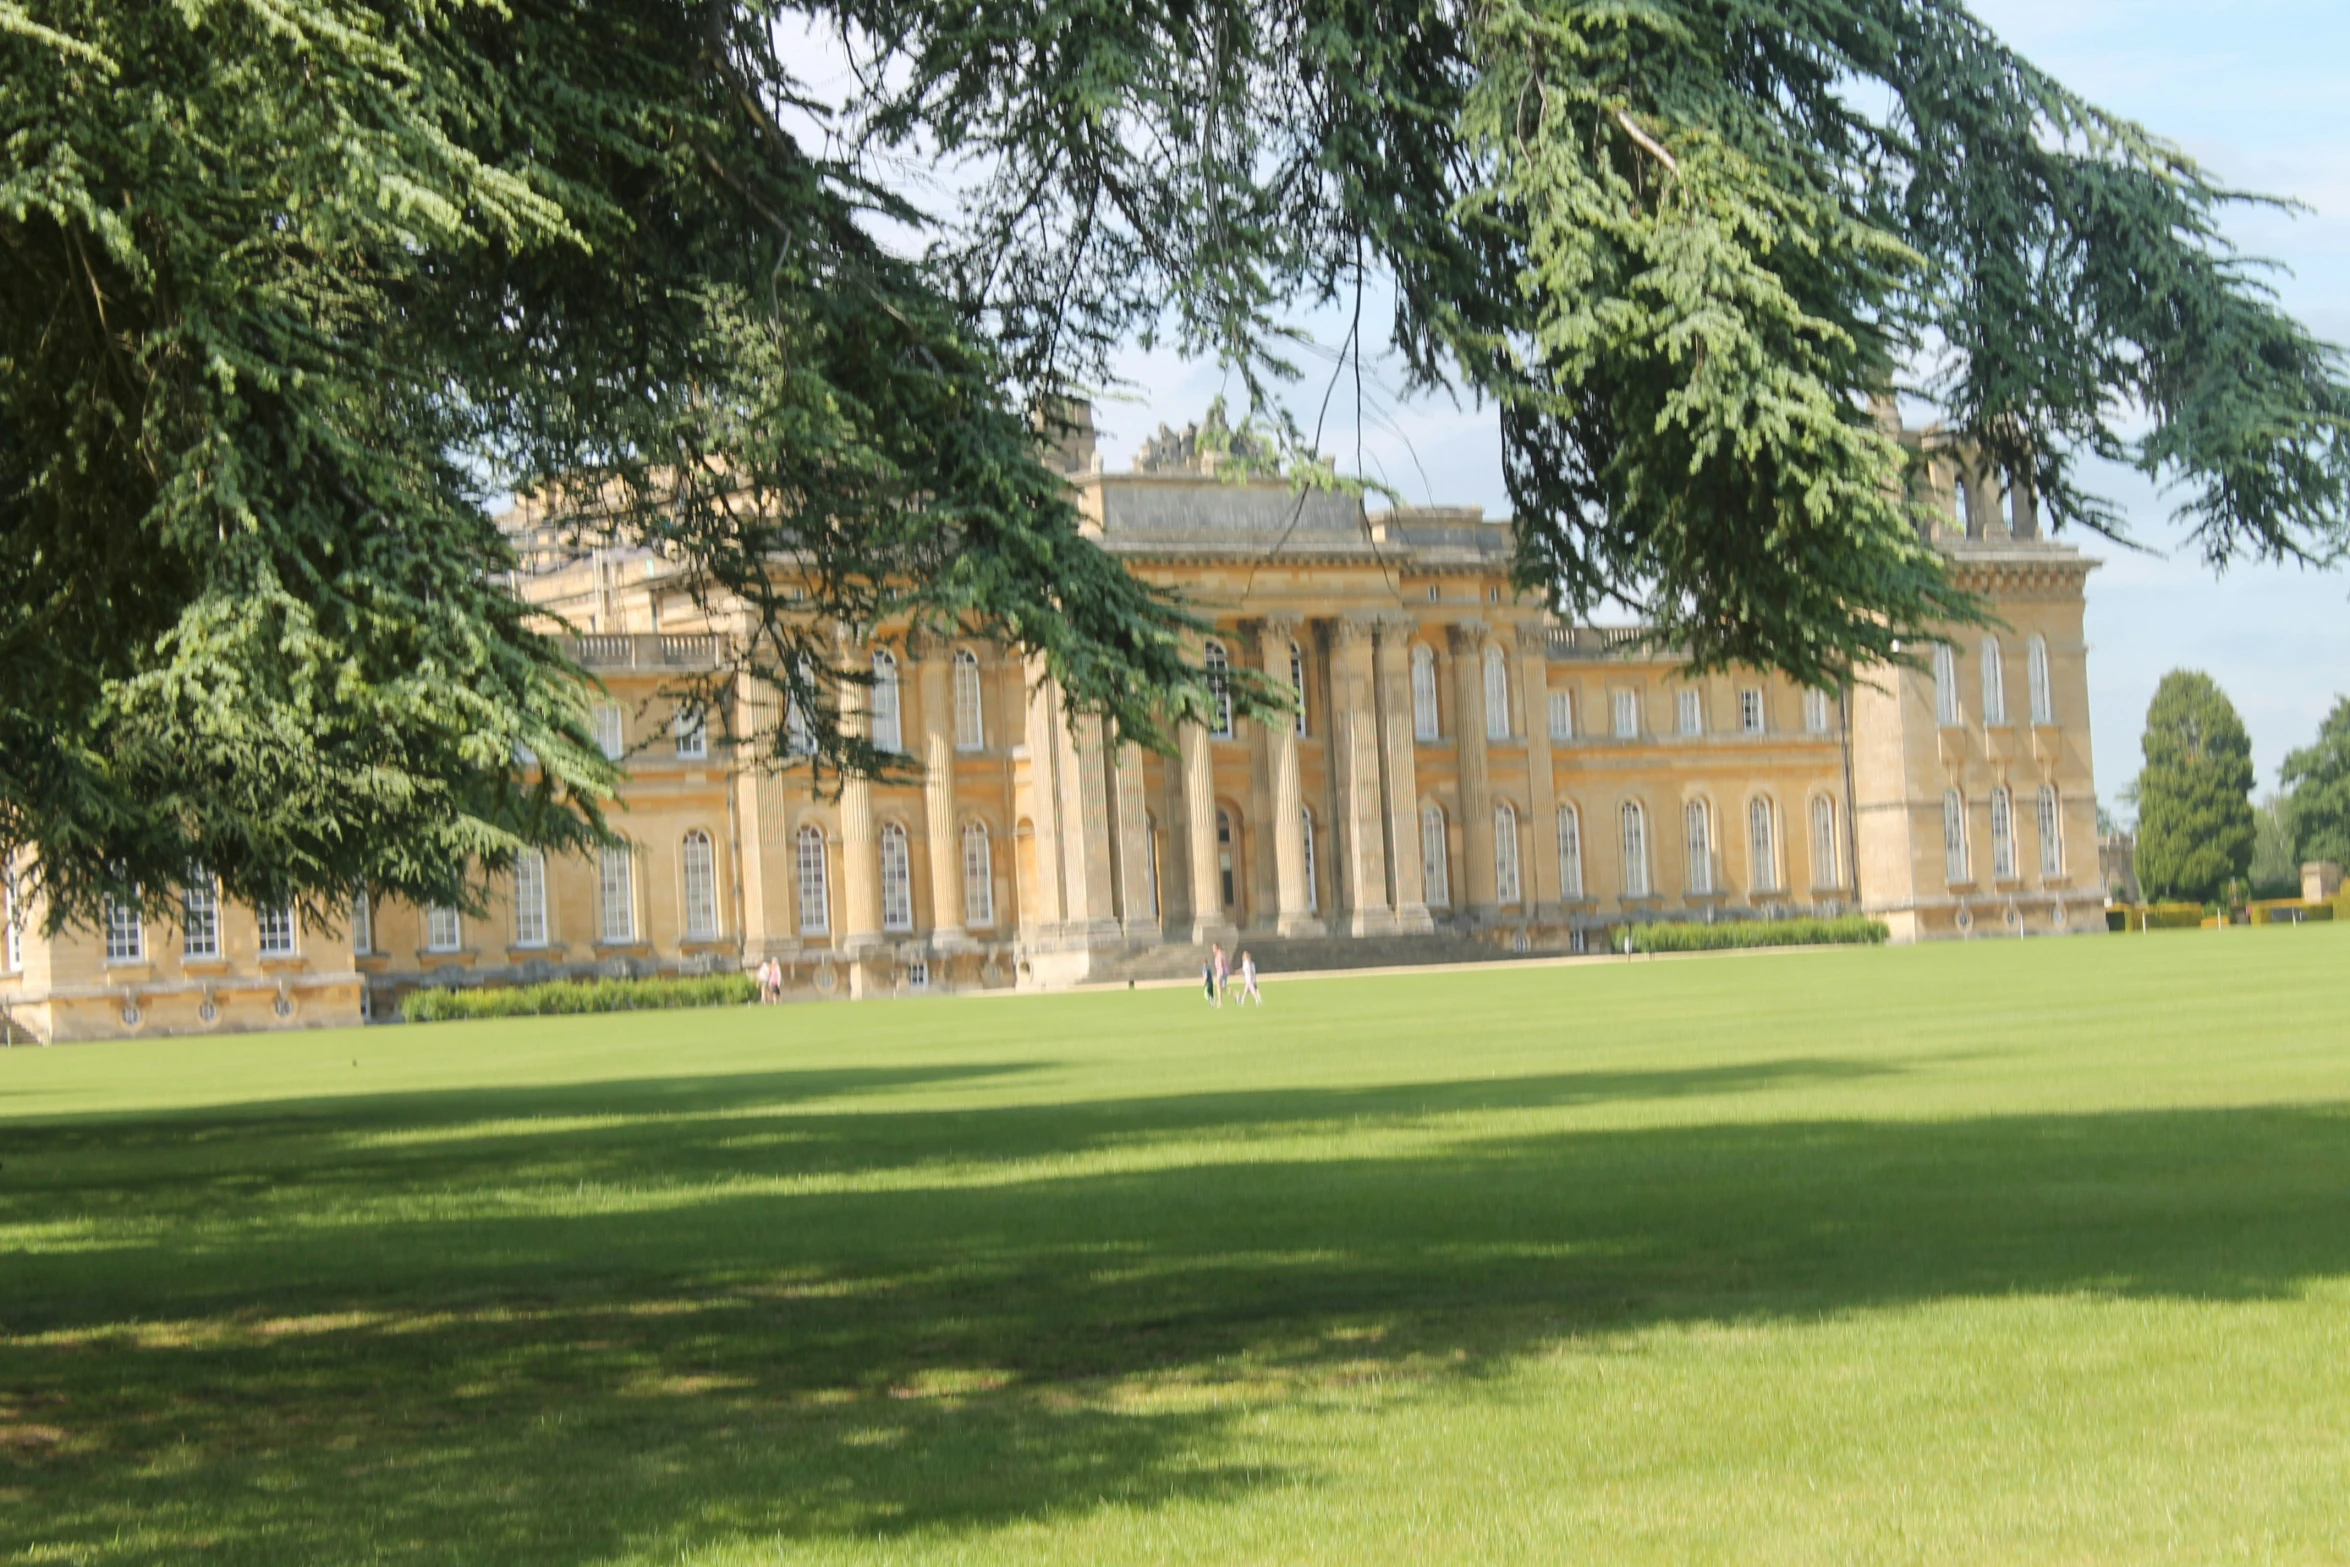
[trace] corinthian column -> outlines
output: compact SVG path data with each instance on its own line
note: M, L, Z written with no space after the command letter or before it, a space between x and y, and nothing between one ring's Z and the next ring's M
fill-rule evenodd
M922 752L934 944L951 947L965 942L959 843L956 831L955 765L950 688L951 649L930 642L919 649L918 686L922 726Z
M1554 905L1560 898L1556 797L1548 702L1548 633L1542 625L1529 623L1515 627L1518 675L1525 726L1525 743L1533 819L1520 841L1525 847L1521 868L1527 910L1535 913L1537 905Z
M1330 675L1331 704L1328 746L1335 808L1333 864L1338 906L1348 935L1384 933L1394 928L1394 914L1389 904L1379 768L1378 716L1374 706L1374 674L1369 626L1351 617L1326 623L1325 645Z
M1270 837L1275 852L1275 891L1274 928L1280 935L1321 934L1322 924L1310 912L1305 877L1302 802L1294 715L1278 714L1264 720L1264 754L1266 769L1266 792L1272 817ZM1292 616L1275 615L1258 622L1259 664L1270 680L1286 686L1289 675L1289 654L1299 622Z
M1434 925L1426 907L1419 834L1419 803L1416 779L1416 734L1411 702L1409 660L1416 621L1405 615L1387 615L1377 619L1373 695L1377 715L1381 795L1396 928L1405 932L1430 932Z
M1191 897L1190 939L1194 944L1208 942L1227 929L1219 887L1212 760L1207 730L1196 722L1180 724L1178 738L1183 797L1185 846Z
M1488 778L1484 655L1488 634L1483 622L1471 619L1447 627L1455 685L1455 709L1459 716L1456 738L1463 851L1463 881L1467 896L1467 911L1473 923L1491 919L1497 911L1492 808Z

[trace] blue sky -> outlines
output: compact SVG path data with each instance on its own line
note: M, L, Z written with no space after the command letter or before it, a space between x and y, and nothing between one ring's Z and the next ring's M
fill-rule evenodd
M1977 0L1974 11L2022 53L2087 96L2173 140L2230 184L2296 199L2311 210L2294 215L2247 208L2232 214L2228 230L2245 252L2277 259L2291 270L2273 281L2286 306L2328 341L2350 343L2350 3L2304 0ZM2251 731L2262 793L2274 788L2283 754L2308 742L2337 695L2350 693L2350 575L2239 565L2216 577L2190 551L2144 556L2081 537L2074 540L2105 563L2090 581L2088 629L2095 760L2100 798L2112 807L2138 767L2137 736L2156 681L2171 667L2202 668L2229 692ZM1365 469L1414 499L1507 509L1491 415L1439 401L1408 407L1374 394L1361 434ZM1224 383L1217 368L1135 350L1120 366L1129 397L1097 406L1105 459L1120 468L1157 425L1194 419ZM2098 486L2124 507L2141 542L2168 552L2181 543L2164 498L2127 469L2101 472ZM1333 397L1322 445L1350 462L1357 436L1350 384ZM1310 369L1296 402L1309 429L1324 383ZM1344 328L1314 322L1333 346Z

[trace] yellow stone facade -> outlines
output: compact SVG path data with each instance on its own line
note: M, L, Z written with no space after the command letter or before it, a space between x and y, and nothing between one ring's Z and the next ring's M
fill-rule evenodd
M13 1028L41 1039L331 1023L391 1015L408 988L603 973L707 972L780 959L792 995L814 998L1057 985L1110 977L1197 972L1201 943L1247 941L1275 963L1453 956L1469 941L1542 951L1602 950L1631 922L1865 909L1904 939L2102 931L2082 614L2090 560L2038 537L2030 503L1940 452L1932 473L1951 504L1933 541L2004 622L1925 653L1926 669L1872 670L1847 702L1753 671L1694 677L1630 630L1558 625L1509 589L1507 523L1453 508L1365 514L1351 498L1221 481L1177 441L1154 443L1152 471L1104 474L1083 441L1070 458L1089 533L1146 579L1180 589L1216 628L1209 656L1296 684L1298 721L1185 729L1173 757L1107 744L1097 721L1069 721L1052 680L991 644L882 635L850 653L886 675L850 720L906 753L914 778L814 794L804 775L760 769L678 719L678 696L741 629L723 605L706 610L676 567L648 556L525 551L524 594L573 628L572 650L603 684L598 722L629 773L616 821L631 851L534 864L501 884L481 918L380 904L342 933L300 932L294 956L262 958L252 911L223 911L223 956L190 963L175 931L147 931L144 959L109 961L100 936L19 931L0 989Z

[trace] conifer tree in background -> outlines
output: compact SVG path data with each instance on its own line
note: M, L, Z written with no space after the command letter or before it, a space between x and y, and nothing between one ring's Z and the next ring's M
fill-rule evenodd
M331 903L357 886L445 902L520 846L594 842L612 776L581 727L576 675L505 594L492 496L524 492L590 539L653 547L748 607L751 632L725 678L790 689L830 773L886 761L830 718L846 668L833 635L897 616L997 637L1047 662L1072 702L1152 745L1204 704L1188 609L1144 588L1086 538L1027 416L1099 384L1119 344L1150 333L1232 365L1261 419L1285 374L1285 313L1385 285L1395 304L1382 329L1417 386L1470 393L1499 419L1522 584L1569 613L1616 595L1707 664L1744 659L1823 685L1977 611L1920 541L1900 452L1866 409L1902 373L2036 494L2053 525L2119 527L2075 476L2083 455L2118 456L2177 486L2208 557L2334 559L2345 542L2350 392L2339 356L2282 313L2218 231L2232 194L2155 136L2095 109L2008 51L1952 0L595 0L0 0L0 852L36 845L52 916L89 919L108 893L162 899L199 864L237 898ZM806 563L805 596L768 580L779 551ZM1282 429L1300 483L1331 478ZM776 725L745 741L791 762Z
M2289 753L2282 766L2282 780L2288 792L2284 808L2296 862L2328 861L2350 867L2350 698L2339 698L2320 726L2313 744Z
M2251 868L2256 828L2250 796L2254 781L2248 734L2228 698L2206 674L2178 669L2164 676L2149 706L2142 743L2144 766L2137 779L2136 870L2147 897L2208 903L2219 900Z

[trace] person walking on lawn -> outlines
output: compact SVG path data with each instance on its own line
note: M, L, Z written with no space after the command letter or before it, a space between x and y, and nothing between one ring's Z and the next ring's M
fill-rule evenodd
M1252 1000L1262 1008L1263 1001L1257 980L1257 969L1251 953L1245 950L1240 953L1239 969L1241 989L1237 1004L1246 1005Z

